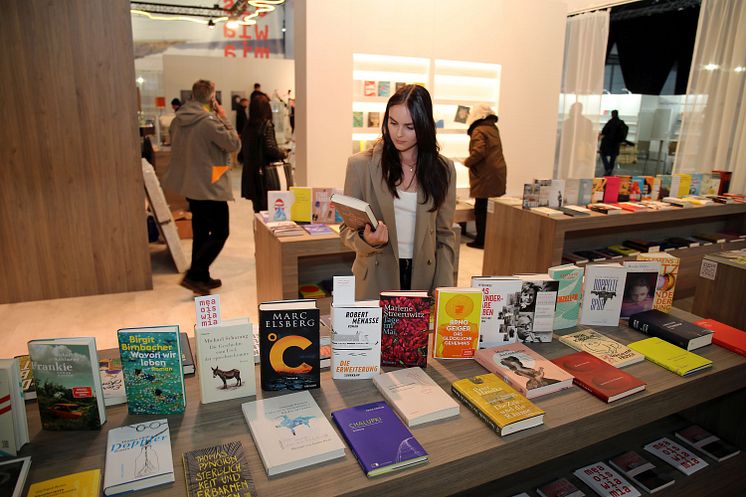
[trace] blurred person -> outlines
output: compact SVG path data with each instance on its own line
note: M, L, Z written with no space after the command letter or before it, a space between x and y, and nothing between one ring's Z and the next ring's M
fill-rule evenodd
M610 176L614 174L615 161L619 153L621 143L626 141L628 128L626 124L623 120L619 119L617 110L611 110L612 117L604 126L600 134L600 153L606 176Z

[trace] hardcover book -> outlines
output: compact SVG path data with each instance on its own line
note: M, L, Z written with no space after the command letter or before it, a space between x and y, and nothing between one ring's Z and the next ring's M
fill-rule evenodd
M621 399L645 389L646 383L586 352L581 351L553 359L552 362L574 376L574 383L606 402L610 403Z
M63 338L44 340L31 340L28 344L36 384L37 400L43 429L52 430L86 430L99 429L106 420L106 414L100 375L98 369L98 361L95 338L91 337Z
M593 262L602 262L607 260L607 256L597 251L589 250L583 250L574 252L573 254Z
M529 209L539 207L540 186L534 183L526 183L524 185L522 201L522 209Z
M356 230L364 229L365 225L369 224L374 231L378 224L378 222L369 204L368 203L356 198L334 193L330 199L336 209L336 212L340 214L346 226Z
M478 347L482 309L482 291L478 288L466 288L443 287L435 289L435 310L434 343L433 357L439 359L472 359Z
M16 357L19 361L24 395L24 400L31 400L36 398L35 384L33 378L33 371L29 355L20 355Z
M182 360L182 369L184 375L195 374L195 364L188 336L185 332L180 332L179 335L181 352Z
M654 304L653 308L665 312L670 311L673 303L675 287L677 282L680 263L679 258L667 253L646 253L637 256L637 260L654 261L660 262L661 266L659 274Z
M585 281L583 294L581 315L579 323L585 325L618 326L620 317L622 302L622 295L626 279L626 268L616 262L608 264L602 264L590 265L586 267Z
M661 266L659 261L625 261L624 266L627 270L620 316L623 319L627 319L633 314L653 309L655 296L657 288L658 278Z
M563 181L565 182L564 189L564 193L561 205L562 206L579 204L580 190L580 179L574 178L570 178Z
M363 126L363 112L359 111L353 111L352 114L352 127L355 128L362 128Z
M589 216L593 213L591 210L581 206L577 205L567 204L569 205L563 205L559 210L564 214L573 217L582 217Z
M316 306L316 301L309 299L264 302L259 305L259 327L261 388L266 391L285 390L306 390L320 387L320 359L319 310Z
M557 294L559 287L559 282L553 279L547 274L521 274L516 276L523 281L519 302L519 315L517 328L518 340L524 342L551 342L553 329Z
M538 407L496 375L491 373L455 381L452 385L452 393L499 435L503 436L526 429L543 424L544 411Z
M590 203L602 202L604 197L604 192L606 184L606 177L594 177L592 185L592 199Z
M548 273L551 278L559 282L555 310L553 329L556 330L570 328L576 326L579 318L580 304L584 271L585 269L571 264L549 267Z
M290 208L290 220L297 222L306 223L312 222L312 188L310 187L292 186L288 188L293 195L294 201Z
M689 351L694 350L710 344L712 340L713 331L696 325L663 312L655 309L631 315L629 321L630 327L647 335L660 338Z
M609 460L609 464L619 471L644 490L650 493L656 492L674 484L675 480L662 471L635 451L630 451L617 455Z
M618 175L619 181L619 188L617 202L628 202L631 200L630 196L632 184L632 177L628 175Z
M588 205L588 208L593 211L608 215L616 215L621 214L625 211L619 207L610 203L594 203Z
M380 401L339 410L332 412L332 417L366 475L372 477L411 467L428 461L428 454L408 429L399 419L385 402Z
M268 218L267 222L287 221L291 220L291 210L294 203L294 194L290 191L285 191L273 190L267 192Z
M564 217L565 213L559 210L553 208L545 207L532 207L529 209L533 212L551 217Z
M559 337L559 341L576 350L587 352L615 367L621 368L641 362L645 359L643 355L618 342L591 329L585 329Z
M21 447L30 441L29 436L25 402L24 402L19 363L18 359L0 359L0 458L16 456Z
M262 399L242 404L242 410L268 476L272 476L311 465L320 463L344 456L344 445L323 413L309 392L303 391L266 399Z
M552 393L571 387L574 377L522 343L517 343L478 350L475 360L489 371L496 374L529 399Z
M335 223L336 214L334 205L332 204L331 199L334 192L334 188L313 188L312 191L313 198L312 209L312 223L332 224Z
M641 497L641 493L624 478L602 462L598 462L575 470L573 474L586 484L595 492L599 495L605 497L617 497L621 496L632 497Z
M373 378L374 385L399 415L410 427L437 420L459 415L459 406L422 368L405 368L378 375Z
M332 321L331 332L331 371L332 379L370 379L380 376L382 328L382 310L378 300L370 300L341 304L333 303L331 310Z
M703 357L676 346L657 337L652 337L629 344L630 348L641 353L650 361L674 373L685 377L710 367L712 366L712 361Z
M542 497L584 497L586 494L580 490L572 483L568 479L563 477L543 485L536 489L537 493Z
M382 308L382 331L381 366L413 367L427 367L428 337L431 307L431 299L426 292L416 291L380 292L380 304Z
M109 496L134 491L174 482L174 473L171 448L170 432L167 418L113 428L107 433L107 448L103 494Z
M4 460L0 462L0 495L7 497L21 497L30 466L31 462L31 457L23 457L21 458Z
M550 188L549 193L549 203L548 207L552 208L557 209L561 207L566 203L564 195L565 193L565 180L559 179L552 179Z
M739 454L740 449L724 441L697 425L692 425L676 432L675 436L688 445L699 450L701 452L719 462L724 461Z
M105 406L119 405L127 401L124 383L124 378L122 365L120 357L103 359L99 359L99 371L101 379L104 397Z
M256 497L256 493L252 477L249 471L248 463L241 441L234 441L224 444L186 452L182 456L188 497L206 497L210 495L232 497Z
M712 343L742 355L746 356L746 332L717 321L713 319L705 319L694 322L695 325L713 331Z
M684 474L689 476L702 469L708 466L708 463L691 451L679 445L665 436L644 446L645 450L663 460Z
M482 289L482 311L479 342L479 348L485 348L517 342L517 324L520 307L519 303L522 283L518 278L504 277L474 276L471 279L471 287Z
M182 360L178 325L135 328L126 328L118 330L119 349L124 371L124 378L128 404L129 414L180 414L184 412L186 404L184 381L182 371Z
M606 176L605 179L606 180L604 189L603 202L607 204L611 203L612 204L618 202L618 198L621 184L621 178L617 176Z
M68 495L78 497L97 497L100 495L101 479L101 469L95 469L67 475L35 483L30 486L27 497L49 497L66 496Z

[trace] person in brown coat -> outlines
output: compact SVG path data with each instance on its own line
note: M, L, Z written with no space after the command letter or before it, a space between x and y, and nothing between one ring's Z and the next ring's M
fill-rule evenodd
M507 171L499 132L496 125L498 118L488 104L482 103L471 109L467 122L468 128L467 132L470 137L469 156L464 163L469 170L470 186L470 196L475 198L475 212L476 238L466 246L483 249L484 243L488 198L505 195Z

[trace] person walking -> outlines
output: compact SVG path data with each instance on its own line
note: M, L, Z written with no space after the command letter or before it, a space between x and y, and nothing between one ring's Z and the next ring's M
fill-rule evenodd
M611 110L612 117L604 126L600 134L601 141L600 146L600 153L605 172L605 176L612 176L614 172L615 162L620 150L620 144L626 140L628 128L624 121L618 118L618 110Z

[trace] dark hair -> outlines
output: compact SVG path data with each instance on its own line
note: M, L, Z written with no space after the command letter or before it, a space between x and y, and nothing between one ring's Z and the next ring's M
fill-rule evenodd
M612 118L617 118L618 116L618 110L612 110L611 112Z
M264 94L256 94L251 100L249 108L249 115L248 126L255 126L263 122L272 120L272 110L269 102L269 98Z
M171 102L171 105L176 105L181 106L182 104L181 100L178 98L173 98Z
M255 90L261 87L261 84L259 83L254 83L254 86L253 87Z
M399 105L406 105L412 119L417 140L417 167L416 172L417 182L423 190L426 204L432 196L433 205L431 212L437 210L445 200L451 178L447 163L440 155L436 137L435 124L433 116L432 102L429 92L423 87L419 85L405 85L395 92L387 104L382 124L383 145L382 162L382 171L384 180L393 196L399 198L395 187L404 178L398 151L390 137L388 127L389 111L392 106Z

